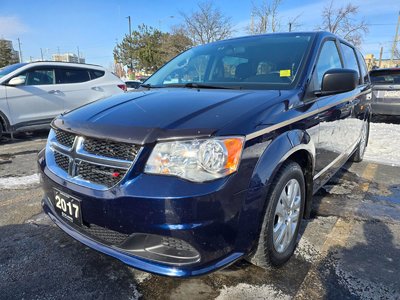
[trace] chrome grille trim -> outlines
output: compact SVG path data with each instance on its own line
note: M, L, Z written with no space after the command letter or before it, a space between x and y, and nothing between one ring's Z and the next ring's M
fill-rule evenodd
M46 160L49 170L56 175L70 182L83 186L98 190L108 190L120 183L125 177L138 158L142 150L142 148L136 145L131 144L137 154L136 153L135 159L131 161L101 156L89 153L84 150L85 137L76 135L72 146L73 147L69 148L59 143L55 130L51 130L48 139L46 147ZM93 182L89 180L81 178L78 171L78 166L81 161L91 165L94 168L107 168L120 170L123 176L115 177L115 184L111 184L112 180L106 177L103 178L103 184L100 182ZM56 153L58 153L69 158L69 167L67 172L64 165L59 166L55 158ZM101 176L93 176L93 178L101 181ZM107 176L106 172L102 175Z

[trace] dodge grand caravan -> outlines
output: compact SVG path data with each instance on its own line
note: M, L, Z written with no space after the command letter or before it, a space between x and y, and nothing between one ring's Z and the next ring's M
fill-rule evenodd
M313 32L309 33L288 33L252 36L221 41L193 48L174 58L146 81L141 90L99 101L62 115L53 121L46 148L40 152L38 161L45 194L42 204L44 210L59 227L74 238L92 248L116 258L133 267L158 274L181 277L200 275L216 270L244 258L261 267L276 267L285 263L294 252L301 221L310 215L312 196L347 160L361 161L368 141L370 113L370 85L369 78L361 53L345 41L329 33Z

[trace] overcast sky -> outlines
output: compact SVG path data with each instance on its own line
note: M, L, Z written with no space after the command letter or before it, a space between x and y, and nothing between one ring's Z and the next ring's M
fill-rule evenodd
M109 67L112 62L112 51L117 41L121 41L123 37L128 31L128 21L127 16L131 16L133 29L143 23L168 31L171 26L183 22L179 12L189 13L195 9L197 1L192 0L178 1L165 0L139 1L122 1L101 0L81 1L77 0L59 1L11 1L0 0L0 37L12 40L17 51L17 38L20 38L23 56L24 60L40 58L40 51L41 47L46 59L50 59L52 54L70 52L76 53L78 47L88 63L94 63ZM394 36L400 5L400 0L352 0L351 4L359 6L359 18L363 18L369 25L369 32L365 37L361 49L364 54L371 53L378 57L380 48L384 46L384 58L390 58L390 52ZM282 26L286 31L288 19L300 14L299 21L302 25L299 29L303 31L314 30L321 22L321 13L324 6L328 5L329 1L313 1L283 0L279 10ZM219 0L214 2L224 14L231 17L236 30L235 35L246 35L245 27L250 23L252 0ZM349 1L335 1L335 5L346 5Z

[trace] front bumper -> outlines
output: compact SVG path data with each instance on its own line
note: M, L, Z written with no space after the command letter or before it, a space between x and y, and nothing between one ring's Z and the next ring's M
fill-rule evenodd
M45 196L42 201L43 209L60 228L75 239L94 249L118 259L130 266L145 271L162 275L181 277L196 276L205 274L226 266L243 257L252 247L257 230L251 221L244 223L241 216L248 192L247 190L232 193L237 182L228 178L205 184L194 184L177 178L142 174L116 188L105 191L92 190L86 187L80 186L62 179L53 174L46 166L44 157L38 159ZM55 212L52 200L54 196L54 188L81 200L83 223L89 226L95 225L130 237L136 233L169 237L181 240L193 247L199 254L199 260L188 263L172 263L159 258L153 259L137 253L133 254L122 247L104 242L61 217Z
M148 260L125 253L113 247L106 245L87 236L86 236L78 231L59 217L55 212L50 201L46 198L43 198L42 203L44 211L57 226L69 235L80 242L93 249L117 259L130 266L143 271L154 273L160 275L179 277L200 276L227 266L231 264L242 257L244 253L238 252L234 252L227 256L217 261L204 265L180 267L176 267Z

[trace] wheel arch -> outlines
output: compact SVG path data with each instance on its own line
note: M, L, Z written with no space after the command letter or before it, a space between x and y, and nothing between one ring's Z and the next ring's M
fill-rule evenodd
M0 122L3 127L4 132L8 132L12 129L11 128L9 120L5 114L1 111L0 112Z
M296 130L288 131L281 134L273 139L264 150L255 167L252 175L246 202L246 207L252 207L242 212L241 219L249 225L251 232L247 230L243 233L248 239L249 235L254 236L253 244L251 248L253 249L260 236L264 215L269 202L268 196L271 190L271 184L285 162L291 160L298 163L302 168L304 173L306 185L306 199L304 217L308 218L311 210L313 187L313 176L315 165L315 146L309 134L304 130Z
M254 216L254 223L257 219L257 226L256 237L249 252L248 259L254 263L254 257L260 256L259 241L263 231L264 216L269 202L268 196L271 192L273 187L271 185L275 178L286 162L291 161L298 163L303 170L306 187L306 195L303 218L309 218L312 205L313 183L313 177L315 165L315 154L316 152L314 143L307 131L303 130L293 130L284 133L273 139L264 151L256 166L253 175L254 181L263 182L263 193L257 193L257 197L262 197L258 212L259 218ZM256 194L251 196L255 198Z

